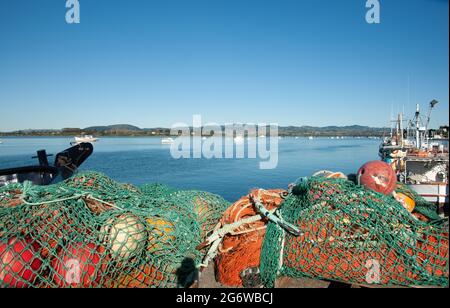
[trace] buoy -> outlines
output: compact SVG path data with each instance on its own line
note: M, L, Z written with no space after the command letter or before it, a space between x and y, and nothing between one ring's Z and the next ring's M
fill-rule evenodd
M63 250L59 252L57 258L54 258L51 264L53 271L53 281L60 287L88 287L95 286L99 279L101 270L101 254L95 244L90 243L88 244L80 242L66 246Z
M401 193L396 193L395 195L395 199L402 204L404 208L408 210L408 212L412 213L415 207L415 201L410 197L405 194Z
M381 193L387 195L391 194L394 190L396 186L397 179L394 171L388 163L380 161L372 161L363 165L358 171L357 177L359 184L367 188Z
M147 251L151 254L156 254L164 252L164 248L170 245L175 239L175 228L173 224L169 221L165 219L160 217L155 216L146 219L150 231L149 232Z
M36 242L32 242L30 239L22 240L12 237L5 244L4 242L0 243L0 283L10 287L19 288L29 287L31 283L35 280L38 271L40 270L42 263L39 252L39 246Z
M109 220L101 229L101 236L106 247L110 248L112 257L116 259L126 260L132 257L140 255L145 247L146 237L146 231L144 226L134 214L127 213L115 218L115 217Z

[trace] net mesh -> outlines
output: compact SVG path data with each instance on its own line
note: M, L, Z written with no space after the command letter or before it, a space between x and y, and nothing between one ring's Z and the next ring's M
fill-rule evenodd
M196 249L229 205L223 198L209 193L196 191L181 191L159 184L145 185L141 187L120 184L99 173L88 172L77 175L62 183L49 186L36 186L29 183L9 185L0 189L0 287L167 287L188 287L198 278L198 268L205 253Z
M391 196L385 196L356 185L352 182L341 179L328 179L314 177L298 181L279 210L277 214L300 229L300 236L295 236L285 231L276 224L269 222L261 253L261 278L266 286L272 287L278 275L300 278L304 277L326 279L357 284L401 285L408 286L448 286L448 226L433 215L425 221L420 220L409 212ZM422 211L425 204L420 205L421 200L417 199L419 203L418 209Z

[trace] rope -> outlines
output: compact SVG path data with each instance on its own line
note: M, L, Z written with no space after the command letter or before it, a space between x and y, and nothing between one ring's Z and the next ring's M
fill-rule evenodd
M68 201L70 200L79 199L85 197L96 201L109 206L117 209L122 210L124 209L116 205L97 198L93 196L89 193L80 193L69 197L52 200L45 201L39 202L28 202L26 199L27 195L26 197L25 189L22 195L22 197L23 203L30 206L37 206L46 204L50 204Z
M233 223L222 226L220 229L215 230L213 234L208 237L206 241L196 248L199 250L211 245L200 267L207 267L210 261L215 258L219 251L219 246L226 234L236 235L253 232L267 228L263 227L251 228L247 230L239 232L233 232L237 229L244 225L256 222L266 218L275 223L292 234L296 235L300 235L299 229L292 225L286 222L281 218L274 215L277 209L267 210L260 199L260 195L265 190L259 189L256 198L251 195L248 196L260 214L255 215L251 217L243 219Z
M254 202L254 203L258 210L262 215L281 227L287 231L295 236L299 236L301 234L299 229L295 226L285 221L284 220L283 218L275 216L275 211L268 211L264 206L262 202L260 201L259 194L262 190L260 188L257 198L252 198L252 196L250 196Z
M197 247L198 251L206 247L211 245L211 246L203 262L199 267L207 267L210 261L217 255L219 246L222 241L224 236L228 234L233 234L233 231L246 224L250 224L254 222L258 221L264 218L264 216L260 214L229 224L225 225L219 229L214 231L212 235L208 237L206 241ZM246 231L245 233L255 232L261 228L254 228Z

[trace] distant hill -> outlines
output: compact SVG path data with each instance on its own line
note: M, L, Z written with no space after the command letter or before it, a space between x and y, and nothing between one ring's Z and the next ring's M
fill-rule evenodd
M93 126L82 129L83 131L96 132L101 133L105 133L112 132L110 133L119 132L138 132L142 131L142 129L136 126L131 125L127 124L115 124L117 125L101 126Z
M43 130L39 129L31 130L23 130L11 132L0 132L0 135L25 136L74 136L82 134L88 134L100 136L168 136L170 133L170 128L140 128L136 126L127 124L115 124L117 125L99 126L92 126L84 128L64 128L60 130ZM352 125L350 126L327 126L323 127L303 126L284 126L279 127L278 132L280 136L381 136L389 132L389 128L376 128L358 125Z

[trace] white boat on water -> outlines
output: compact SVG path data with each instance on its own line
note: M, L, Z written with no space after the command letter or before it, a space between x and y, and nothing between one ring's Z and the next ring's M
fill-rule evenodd
M161 144L172 144L174 143L174 139L169 137L170 138L165 138L161 139Z
M309 140L313 140L315 138L313 136L309 136L308 138Z
M237 144L243 144L244 142L244 137L242 136L237 136L234 138L234 142Z
M96 138L91 135L86 135L82 136L78 136L74 137L76 143L90 143L97 142L98 140L98 138Z

